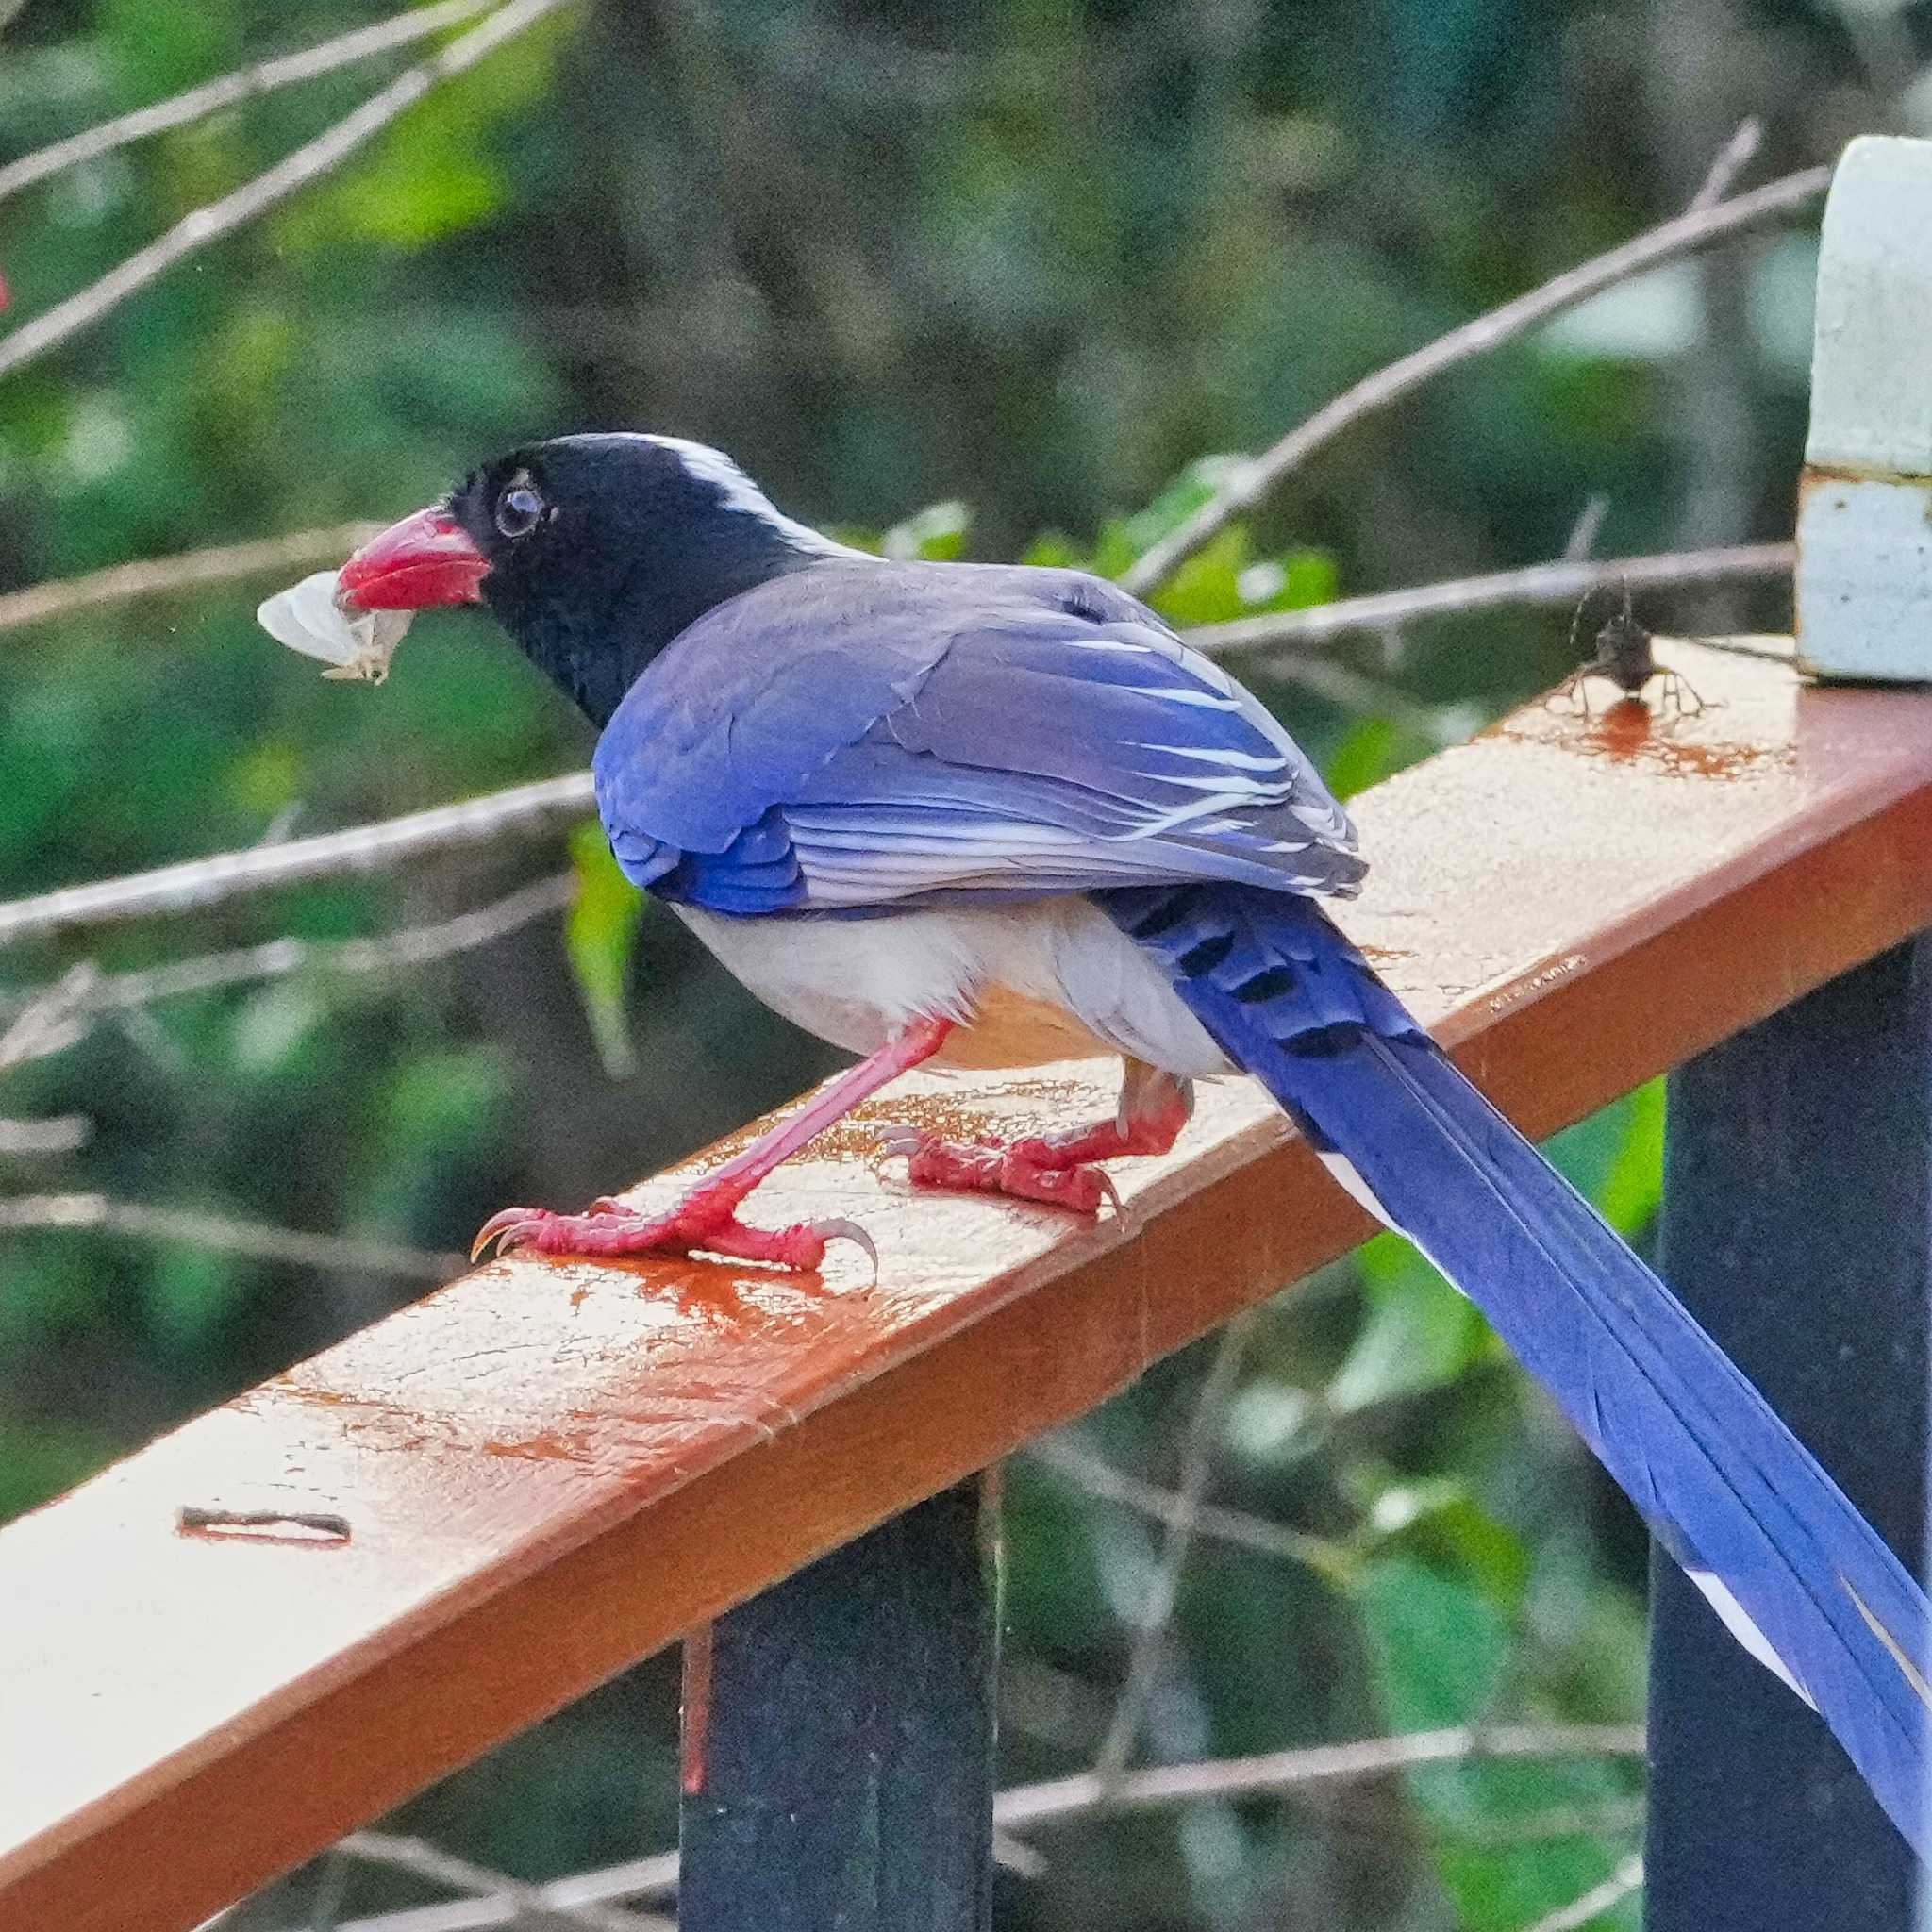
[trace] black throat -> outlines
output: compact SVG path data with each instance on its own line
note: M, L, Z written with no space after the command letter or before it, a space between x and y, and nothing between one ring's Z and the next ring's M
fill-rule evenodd
M802 550L782 532L755 515L717 510L702 518L640 522L622 532L622 541L585 555L572 550L564 526L541 568L494 570L480 585L484 599L531 660L571 696L595 727L602 730L639 675L681 633L720 604L776 577L838 562L837 554Z

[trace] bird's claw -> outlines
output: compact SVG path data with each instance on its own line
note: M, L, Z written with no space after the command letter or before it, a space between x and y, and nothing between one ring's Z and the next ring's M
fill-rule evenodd
M812 1232L824 1242L843 1239L858 1246L866 1257L872 1269L872 1286L876 1286L880 1271L879 1257L875 1242L863 1226L848 1219L829 1219L808 1224Z
M499 1257L535 1240L535 1227L543 1217L543 1210L517 1208L506 1208L491 1216L477 1232L471 1246L469 1258L473 1265L481 1260L494 1242Z
M829 1241L847 1239L865 1253L876 1283L880 1267L876 1246L865 1229L847 1219L804 1222L774 1230L750 1226L737 1219L734 1198L706 1200L703 1190L667 1214L648 1217L609 1197L601 1197L583 1215L561 1215L539 1208L510 1208L491 1217L478 1232L471 1251L472 1262L479 1261L492 1246L498 1258L525 1248L550 1254L599 1257L654 1254L684 1256L698 1249L730 1258L767 1262L805 1273L818 1270Z

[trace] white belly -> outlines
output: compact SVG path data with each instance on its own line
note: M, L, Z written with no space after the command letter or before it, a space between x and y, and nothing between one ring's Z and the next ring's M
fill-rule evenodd
M870 1053L916 1017L944 1016L961 1024L941 1061L964 1065L1020 1065L1109 1051L1141 1059L1185 1079L1235 1072L1155 963L1087 899L1069 896L1014 906L922 909L860 918L728 917L680 905L672 908L714 956L759 998L802 1027L852 1052Z

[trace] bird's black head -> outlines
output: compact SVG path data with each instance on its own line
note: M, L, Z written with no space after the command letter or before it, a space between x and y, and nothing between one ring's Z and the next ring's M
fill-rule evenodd
M782 515L729 458L711 449L670 437L602 433L557 439L522 448L480 466L442 504L406 519L359 550L340 574L341 598L350 608L414 608L477 600L489 607L533 661L556 678L600 728L639 674L670 641L716 605L774 576L855 554Z

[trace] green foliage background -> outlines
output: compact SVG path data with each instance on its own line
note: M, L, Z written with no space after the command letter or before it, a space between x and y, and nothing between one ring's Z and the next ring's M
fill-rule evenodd
M797 514L927 554L1079 559L1116 573L1200 495L1214 453L1257 447L1380 361L1684 204L1741 114L1766 118L1765 172L1830 155L1851 132L1932 114L1924 5L1364 0L988 0L976 6L585 0L417 108L353 164L130 302L89 336L0 386L0 588L210 543L413 508L497 447L574 425L656 425L728 446ZM572 914L425 971L351 982L308 976L162 1004L6 1076L0 1114L87 1113L94 1138L73 1157L0 1159L0 1192L71 1188L447 1251L507 1198L569 1202L622 1182L786 1097L829 1063L614 882L593 836L443 857L418 868L5 955L0 985L30 990L82 958L126 969L285 932L324 940L442 917L558 864L582 884ZM1208 1541L1190 1568L1143 1751L1156 1759L1221 1755L1487 1718L1626 1719L1641 1710L1642 1541L1624 1507L1470 1311L1399 1243L1381 1241L1264 1313L1214 1453L1214 1497L1302 1534L1303 1562ZM1600 493L1607 554L1784 532L1802 435L1809 240L1774 230L1630 288L1359 428L1183 572L1160 601L1185 624L1547 558ZM478 620L422 625L384 692L323 682L253 626L260 583L121 608L0 636L0 896L12 897L300 830L341 825L567 768L587 749L573 716ZM1284 1803L1206 1806L1054 1832L1043 1877L1001 1881L1004 1932L1320 1926L1511 1932L1590 1887L1630 1848L1631 1766L1455 1766ZM397 1305L396 1284L84 1234L10 1234L0 1248L0 1517L29 1507L147 1438ZM1021 1460L1011 1485L1007 1774L1016 1780L1080 1768L1097 1745L1158 1553L1158 1525L1085 1491L1058 1461ZM659 1658L412 1804L400 1822L486 1862L539 1878L671 1840L675 1683ZM10 153L374 16L341 4L33 0L0 33L0 142ZM5 208L0 254L17 314L34 314L351 108L381 62L262 100L67 174ZM1565 668L1563 619L1508 613L1352 644L1342 658L1391 691L1393 714L1346 710L1257 672L1256 686L1352 791L1462 731ZM1165 1484L1205 1362L1176 1358L1073 1433L1074 1448ZM1566 1138L1561 1158L1640 1236L1657 1193L1662 1097L1649 1091ZM1785 622L1779 597L1658 604L1679 627ZM240 1922L291 1924L323 1880L308 1872ZM423 1894L358 1871L353 1910Z

